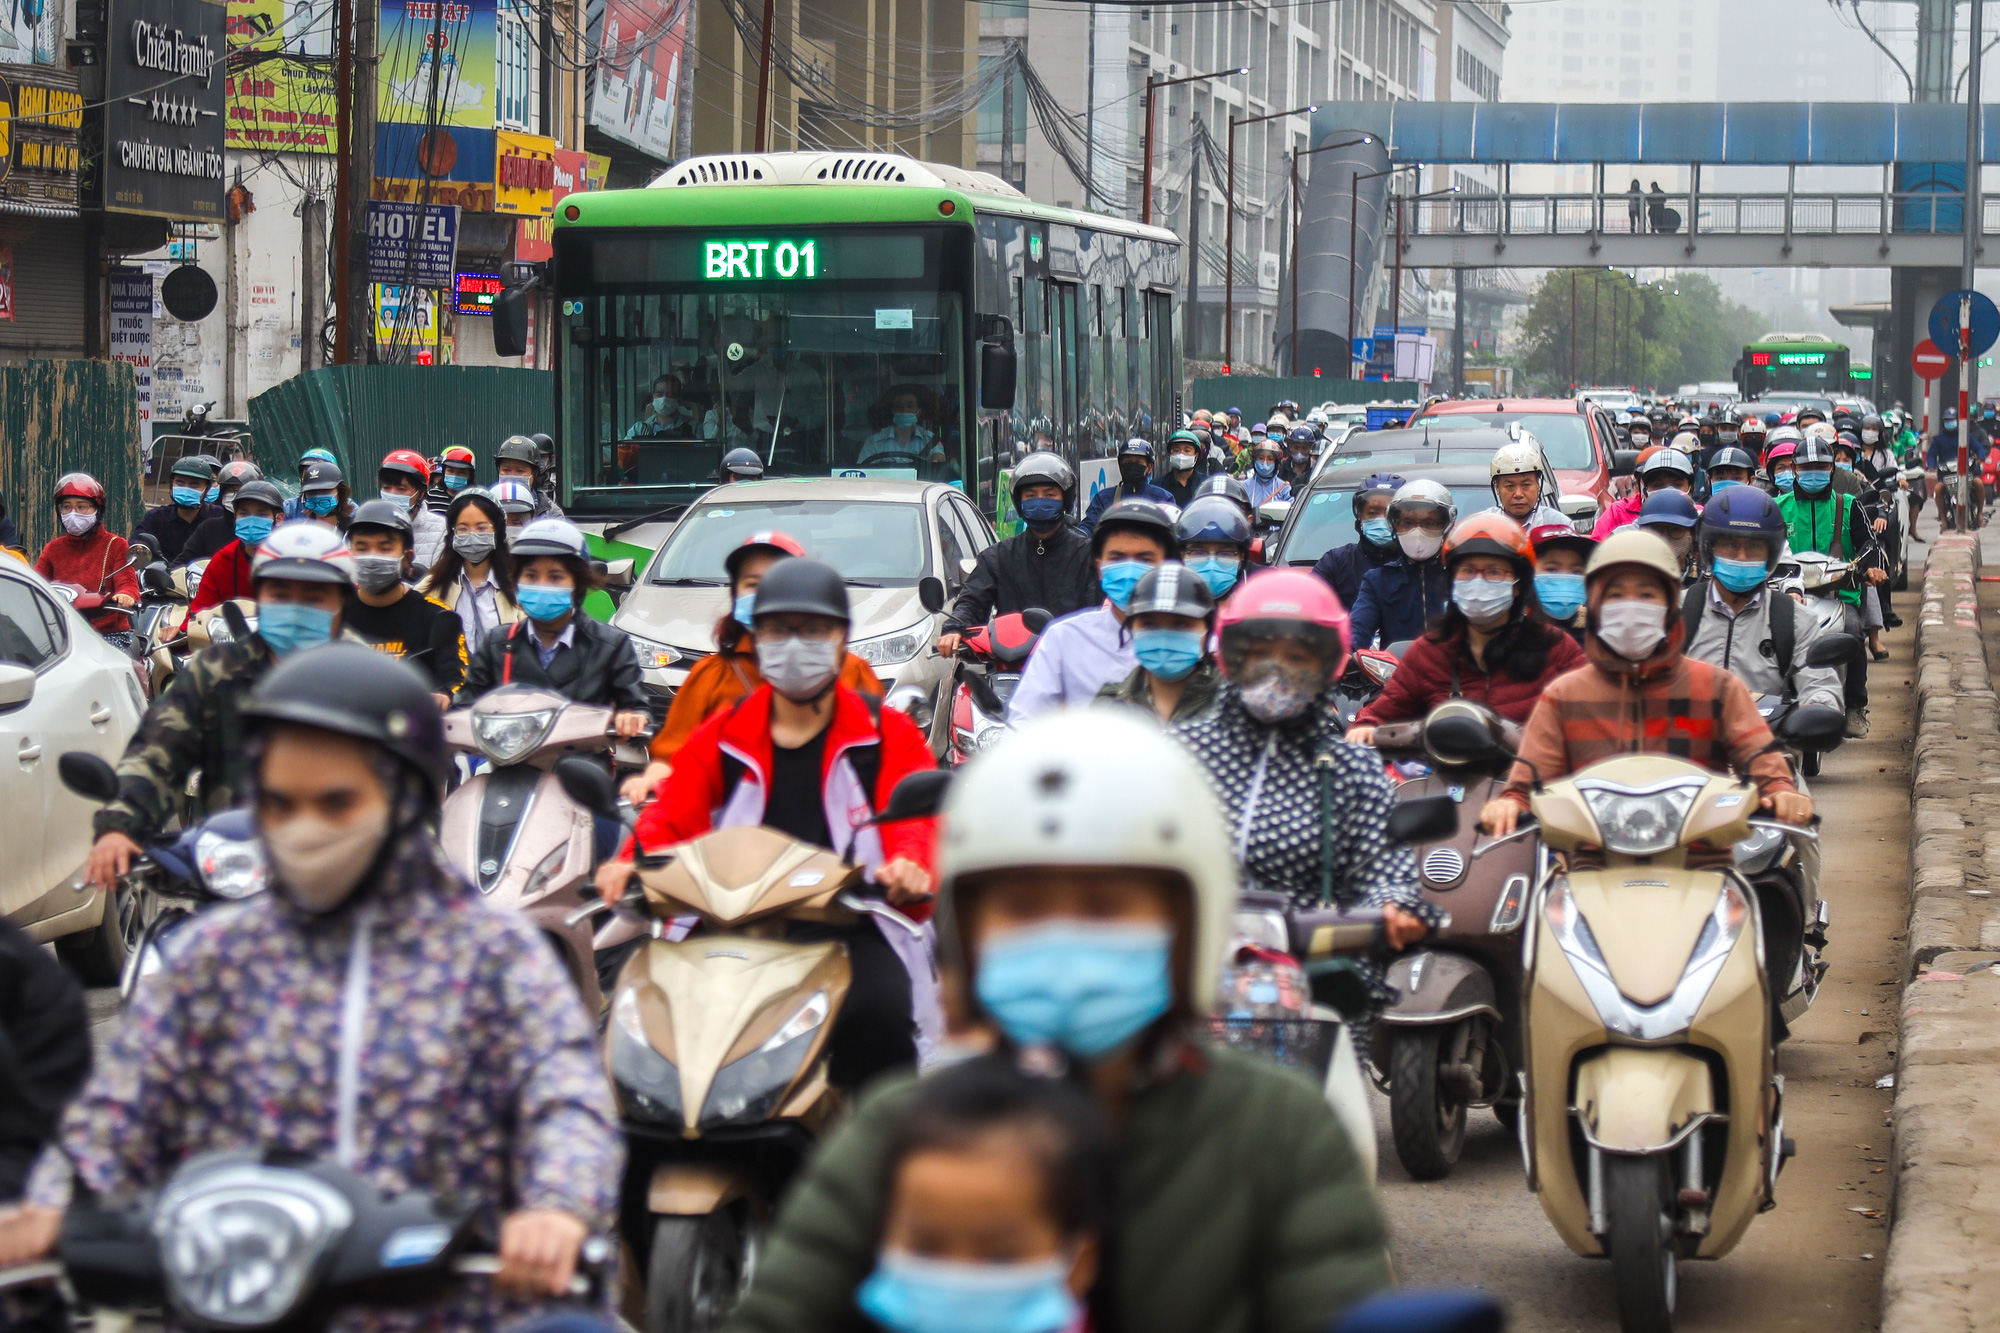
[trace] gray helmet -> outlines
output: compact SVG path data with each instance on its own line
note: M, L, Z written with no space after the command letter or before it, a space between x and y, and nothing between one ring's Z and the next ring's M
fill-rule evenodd
M1254 509L1250 502L1248 493L1241 481L1226 473L1219 472L1210 475L1197 486L1194 493L1196 499L1215 496L1225 498L1240 508L1247 519L1254 516Z
M509 544L513 555L523 560L537 556L556 556L588 561L590 557L584 534L573 524L562 518L549 517L532 521L515 533Z
M442 720L428 680L405 661L358 644L334 643L283 660L262 679L241 711L256 735L273 725L296 724L373 743L422 776L434 800L451 767Z
M543 465L541 450L533 438L527 435L515 434L504 439L496 449L494 455L496 464L501 461L511 461L529 464L539 472Z
M763 477L765 469L763 462L756 452L746 447L740 447L726 452L720 463L719 470L725 476L742 477L754 479Z
M752 608L752 620L767 614L794 613L822 616L848 623L851 617L847 588L839 572L829 565L806 557L790 557L773 563L766 571L756 591Z
M357 506L349 524L350 533L361 527L379 528L399 533L408 547L413 541L413 526L408 507L400 501L384 499L374 499Z
M1394 492L1388 514L1393 519L1413 507L1420 505L1433 506L1442 512L1445 527L1449 529L1457 520L1457 506L1450 493L1441 483L1429 478L1421 478L1408 482Z
M1194 541L1220 541L1236 545L1247 551L1252 535L1250 522L1240 507L1223 495L1207 495L1193 499L1179 517L1175 530L1177 539L1182 545Z
M1010 486L1010 493L1017 510L1020 504L1020 493L1027 484L1055 484L1061 490L1065 509L1073 502L1077 482L1074 471L1058 454L1044 450L1030 454L1013 468Z
M1120 529L1142 532L1159 540L1170 559L1178 556L1178 543L1175 533L1175 524L1165 508L1156 502L1137 498L1121 498L1109 506L1099 518L1092 532L1092 551L1094 556L1100 553L1110 533Z
M1203 578L1181 563L1167 562L1154 567L1138 580L1126 609L1129 617L1147 613L1163 613L1205 620L1214 612L1214 597Z
M1637 470L1642 477L1661 471L1674 472L1692 478L1695 470L1692 460L1687 453L1677 448L1668 447L1660 449L1649 457Z
M239 504L246 499L266 505L277 515L283 515L285 504L283 493L271 482L260 478L245 483L236 491L235 500Z

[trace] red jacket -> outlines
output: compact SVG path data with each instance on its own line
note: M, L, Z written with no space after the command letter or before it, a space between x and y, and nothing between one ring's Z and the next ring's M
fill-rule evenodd
M125 567L130 557L126 539L106 531L101 521L82 537L59 536L47 542L34 566L48 581L75 585L87 593L100 593L106 597L122 593L136 600L141 592L136 572ZM106 612L99 612L86 615L93 627L101 631L119 631L131 627L127 616Z
M855 830L875 810L882 809L898 782L910 773L936 767L924 735L900 711L881 709L879 731L866 701L848 687L836 685L834 711L824 745L823 790L827 818L838 852L846 853L852 841L856 861L872 871L890 859L907 858L932 871L934 820L913 820ZM772 759L771 722L772 691L767 684L746 696L739 705L715 712L693 733L675 756L673 768L639 818L636 831L639 845L653 852L715 828L762 824ZM879 771L872 799L865 795L848 752L863 745L880 745ZM732 792L725 790L725 753L744 769ZM907 912L918 919L928 919L927 906Z
M1479 669L1465 650L1461 635L1440 644L1426 635L1414 640L1380 695L1357 714L1356 725L1379 725L1390 722L1420 719L1443 700L1454 696L1451 665L1456 658L1459 676L1456 695L1489 706L1506 719L1525 723L1547 683L1587 661L1583 651L1571 636L1555 627L1537 626L1552 637L1543 672L1538 679L1522 681L1503 671L1490 674Z
M251 553L238 538L214 553L205 569L188 613L189 617L226 601L242 598L254 598L255 594L251 571Z

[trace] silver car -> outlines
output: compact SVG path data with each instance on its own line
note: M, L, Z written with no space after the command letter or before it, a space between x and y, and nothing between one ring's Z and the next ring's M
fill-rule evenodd
M926 607L926 581L931 603L949 606L993 536L990 525L963 493L948 483L879 479L806 478L731 484L708 492L687 509L625 596L611 622L632 637L640 656L644 682L657 707L663 710L695 664L716 650L715 628L730 606L723 560L749 534L777 530L797 540L809 555L839 569L848 583L852 613L850 649L870 664L887 691L886 702L906 713L930 735L934 751L948 744L952 664L933 650L942 617Z

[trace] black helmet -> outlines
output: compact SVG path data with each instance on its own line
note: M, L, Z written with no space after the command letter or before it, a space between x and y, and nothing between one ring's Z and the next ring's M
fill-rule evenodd
M392 531L402 535L406 545L413 543L413 526L408 508L403 502L377 498L357 506L349 524L350 535L355 529L365 527Z
M1376 473L1368 476L1354 493L1351 504L1352 513L1358 524L1362 510L1370 499L1377 497L1393 501L1395 493L1407 484L1407 479L1399 474L1389 473Z
M1704 562L1711 560L1714 541L1726 535L1764 541L1767 547L1766 568L1774 565L1784 548L1787 536L1787 526L1772 497L1755 486L1734 486L1719 492L1701 511L1697 534Z
M1019 510L1021 490L1028 484L1054 484L1061 490L1064 507L1068 508L1073 500L1076 487L1075 472L1058 454L1044 450L1030 454L1013 468L1010 486L1010 492L1015 508Z
M281 661L258 685L242 711L257 736L274 724L297 724L374 743L415 770L434 790L444 783L451 766L445 743L443 723L428 680L405 661L358 644L334 643L305 651Z
M1247 549L1251 540L1251 524L1240 508L1225 496L1212 495L1194 498L1179 517L1175 530L1176 540L1183 545L1192 541L1226 542Z
M720 460L719 471L722 476L742 477L754 479L762 477L765 470L763 462L754 450L743 446L729 451Z
M1254 518L1254 508L1251 504L1247 490L1239 480L1226 473L1214 473L1201 482L1195 490L1193 499L1218 496L1228 500L1240 508L1246 519Z
M1815 436L1810 436L1795 448L1794 466L1801 466L1811 463L1831 464L1835 461L1833 446L1827 442Z
M1140 532L1153 537L1161 542L1169 559L1177 557L1179 548L1175 533L1175 524L1165 508L1156 502L1137 498L1121 498L1108 507L1100 517L1092 533L1092 556L1100 554L1110 532L1122 529Z
M542 466L542 458L539 446L531 436L516 434L505 438L496 449L494 454L495 462L510 461L525 463L539 471Z
M536 445L545 466L554 457L555 443L550 434L537 432L529 437Z
M1749 472L1755 472L1756 462L1746 450L1735 446L1723 446L1712 454L1707 468L1711 472L1718 468L1737 468Z
M1166 562L1152 568L1138 580L1126 609L1128 616L1150 613L1163 613L1205 620L1213 614L1215 606L1214 596L1203 578L1180 562Z
M343 474L336 463L316 461L301 469L301 493L317 490L333 490L343 482Z
M285 497L275 484L260 478L244 483L236 492L235 499L238 504L247 499L270 507L275 515L282 516L285 508Z
M817 615L849 623L850 612L847 588L839 572L825 563L803 557L789 557L771 565L758 585L752 607L752 620L767 614L794 613Z
M238 458L223 466L218 473L217 482L222 487L240 486L248 482L262 478L264 474L256 464L248 460Z

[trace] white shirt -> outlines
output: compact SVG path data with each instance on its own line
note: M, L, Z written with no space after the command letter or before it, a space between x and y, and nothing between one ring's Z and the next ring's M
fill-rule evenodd
M461 577L457 608L460 614L468 653L476 652L483 638L501 625L496 582L489 572L488 577L479 582L474 582L469 573Z
M1080 707L1090 704L1104 685L1124 680L1138 664L1130 637L1108 600L1097 607L1070 613L1050 623L1036 644L1008 706L1006 721L1013 727L1038 714L1062 707Z

